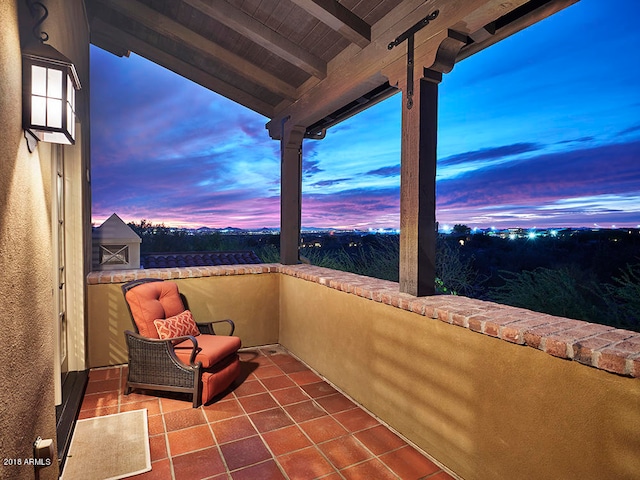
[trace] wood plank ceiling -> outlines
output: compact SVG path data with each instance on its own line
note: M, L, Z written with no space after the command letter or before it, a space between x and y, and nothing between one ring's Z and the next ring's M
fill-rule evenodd
M292 118L294 123L305 127L336 118L334 114L348 104L363 105L371 100L369 92L388 83L403 88L407 51L405 46L388 50L387 44L436 9L439 16L415 36L416 65L429 67L435 60L438 49L452 29L464 39L465 45L456 56L462 59L578 0L249 0L85 0L93 44L120 56L134 52L259 113L271 120L267 125L273 138L279 138L278 123L285 118Z

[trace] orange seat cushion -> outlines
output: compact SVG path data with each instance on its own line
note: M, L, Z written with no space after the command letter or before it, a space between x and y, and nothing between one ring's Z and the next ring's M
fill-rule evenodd
M240 374L240 362L237 354L234 354L229 360L225 362L221 368L203 372L202 377L202 392L201 397L203 405L207 403L217 395L227 389Z
M241 341L239 337L202 334L197 337L198 347L198 351L195 360L197 362L201 362L204 369L211 368L227 357L237 352L241 345ZM188 365L190 357L193 347L193 343L187 339L175 345L174 349L177 356L182 362Z
M177 284L173 282L164 281L162 282L152 282L139 285L133 288L126 293L126 298L130 308L132 316L140 334L144 337L158 339L159 336L153 320L172 317L186 310L179 293Z

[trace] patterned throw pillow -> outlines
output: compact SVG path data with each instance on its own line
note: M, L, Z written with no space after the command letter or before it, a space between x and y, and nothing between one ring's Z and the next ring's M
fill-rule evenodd
M160 339L164 339L173 338L186 335L191 335L196 336L200 334L195 322L190 311L186 309L185 311L172 317L165 319L158 319L154 320L154 324L157 330Z

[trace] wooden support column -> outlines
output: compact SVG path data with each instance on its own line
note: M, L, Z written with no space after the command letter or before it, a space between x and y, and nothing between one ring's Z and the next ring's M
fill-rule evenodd
M466 44L466 36L450 30L447 37L440 45L434 62L430 68L424 68L422 77L414 81L412 72L408 70L406 87L403 91L402 138L401 152L400 251L399 277L400 291L417 296L435 295L437 229L436 224L436 180L438 116L438 86L442 79L442 74L451 71L457 54L462 46ZM413 55L411 51L408 57L412 70Z
M283 129L281 139L281 210L280 215L281 219L280 238L280 263L285 264L299 264L299 247L301 231L302 161L302 142L307 128L295 125L290 126L283 122Z
M413 105L411 109L406 108L406 92L403 92L403 101L401 161L400 240L400 291L417 296L433 295L435 291L435 261L436 229L435 210L437 127L438 105L438 84L442 77L442 73L425 70L425 76L416 81L413 96Z

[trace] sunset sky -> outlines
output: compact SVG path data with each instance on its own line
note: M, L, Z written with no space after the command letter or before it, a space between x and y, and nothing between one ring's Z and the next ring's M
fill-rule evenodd
M638 53L640 4L637 0L591 0L583 1L457 64L440 85L437 198L437 219L441 225L460 223L479 228L590 226L640 227L640 57ZM146 220L173 226L258 228L279 226L280 157L279 142L270 139L265 127L267 119L136 55L122 59L91 46L92 219L98 225L114 212L126 221ZM302 225L331 228L399 228L401 97L397 95L330 129L324 141L304 140Z

